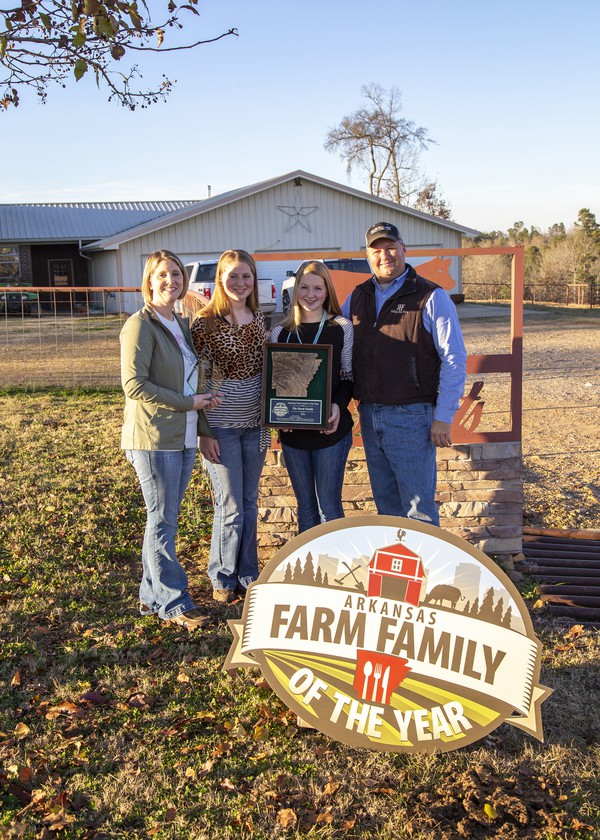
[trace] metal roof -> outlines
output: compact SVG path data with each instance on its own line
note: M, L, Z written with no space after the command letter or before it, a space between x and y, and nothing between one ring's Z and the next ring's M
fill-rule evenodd
M93 241L105 238L189 207L199 205L198 201L181 201L107 202L53 204L0 204L0 241L8 243L62 241Z

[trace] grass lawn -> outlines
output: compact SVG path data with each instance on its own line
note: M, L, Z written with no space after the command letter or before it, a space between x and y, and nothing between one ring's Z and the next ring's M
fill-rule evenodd
M221 668L231 640L226 621L239 615L242 608L213 605L206 570L212 511L202 471L197 468L182 508L179 554L189 573L193 598L213 613L210 627L193 635L137 613L139 559L145 512L136 477L119 448L123 398L118 390L13 390L0 392L0 818L1 838L195 838L274 837L357 838L600 838L600 679L598 630L571 627L535 611L535 629L544 646L541 682L556 691L543 707L546 740L543 744L505 724L476 745L435 757L360 752L334 742L314 730L298 729L295 717L277 700L256 669L225 675Z

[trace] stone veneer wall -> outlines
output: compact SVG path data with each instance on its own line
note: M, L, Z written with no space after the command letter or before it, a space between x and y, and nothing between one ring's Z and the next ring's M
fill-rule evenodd
M438 487L437 498L440 505L440 523L442 528L463 538L487 554L510 555L519 553L522 547L523 501L521 443L484 443L454 446L438 450ZM268 560L276 550L296 534L296 501L279 450L270 450L267 457L261 480L259 503L258 542L261 559ZM362 447L353 447L348 458L343 495L346 517L375 513L364 453Z

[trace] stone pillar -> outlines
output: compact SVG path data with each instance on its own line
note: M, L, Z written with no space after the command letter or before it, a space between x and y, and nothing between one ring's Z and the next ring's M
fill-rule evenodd
M438 450L438 501L440 505L440 523L442 528L460 536L487 554L516 554L522 550L523 503L521 443L484 443L460 445ZM272 450L268 452L261 480L259 503L258 542L261 559L267 560L296 533L296 501L279 450ZM348 458L343 495L346 517L375 513L363 447L353 447Z
M440 504L440 523L441 527L462 537L487 554L515 554L520 552L522 547L523 511L523 497L521 443L517 442L458 445L438 451L438 500Z

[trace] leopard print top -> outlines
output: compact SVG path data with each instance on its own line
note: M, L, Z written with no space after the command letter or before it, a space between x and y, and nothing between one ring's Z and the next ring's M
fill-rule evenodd
M262 312L256 311L252 323L245 325L233 325L220 317L212 319L215 329L207 329L207 318L198 315L192 323L191 330L194 346L198 356L202 353L217 363L225 378L239 380L251 378L261 373L262 368L263 348L267 335L266 323Z
M259 425L261 411L262 355L267 333L265 319L261 312L257 311L251 324L233 325L220 316L209 322L207 318L197 317L191 327L193 341L197 353L207 357L218 366L223 378L219 388L223 401L221 405L210 410L209 424L212 428L225 427L238 427L249 428Z

